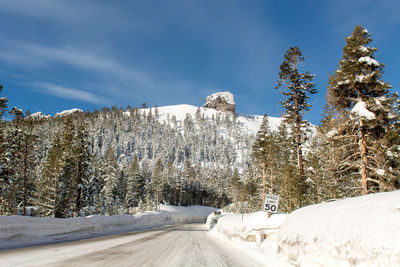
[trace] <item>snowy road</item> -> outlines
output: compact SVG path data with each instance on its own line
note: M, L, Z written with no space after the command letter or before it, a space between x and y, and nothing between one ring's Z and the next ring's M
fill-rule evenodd
M0 266L118 266L268 266L264 263L259 259L248 253L238 245L209 233L204 224L185 224L149 230L83 240L8 251L0 251Z

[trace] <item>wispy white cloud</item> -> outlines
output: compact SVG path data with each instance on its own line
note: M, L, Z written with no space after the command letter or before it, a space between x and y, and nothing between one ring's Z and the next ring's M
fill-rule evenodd
M30 43L8 40L7 43L0 52L0 59L19 68L19 70L34 71L34 76L40 75L42 77L35 77L43 82L34 83L28 82L28 86L33 86L39 92L70 99L74 99L97 104L110 104L110 98L117 102L129 103L129 101L138 101L142 102L151 99L156 103L159 101L165 101L177 94L187 98L193 97L193 94L197 94L202 85L194 85L193 83L174 77L169 80L160 79L156 74L132 69L132 67L120 63L112 58L97 54L87 50L70 46L64 47L52 47ZM52 77L52 70L54 67L59 68L63 65L72 67L75 71L87 73L98 78L86 80L77 81L71 84L71 81L67 82L61 78L57 77ZM104 97L94 94L87 90L90 88L95 90ZM68 87L57 85L69 83ZM106 103L105 96L110 96ZM80 89L73 89L78 86ZM58 80L54 83L54 78ZM172 91L174 94L167 93Z
M54 84L45 82L36 82L31 84L32 87L36 88L38 92L64 98L69 99L77 100L89 103L96 104L106 104L107 100L103 97L89 92L77 89L64 87L59 85Z
M89 51L72 47L51 47L28 43L20 43L15 45L19 47L18 53L20 56L20 63L24 60L31 62L41 62L38 64L45 64L50 65L54 63L59 64L65 64L73 67L80 68L93 72L98 72L124 78L129 81L148 87L154 86L154 82L143 72L135 70L127 66L122 65L110 58L95 54ZM18 57L16 54L14 57Z
M12 65L16 65L22 68L33 69L37 70L40 69L44 70L49 69L55 66L66 65L71 67L79 72L85 71L99 76L98 81L100 84L105 77L109 78L109 83L113 85L115 89L117 84L128 84L137 88L150 89L158 88L160 84L152 79L149 74L142 71L132 69L132 67L121 64L112 58L100 55L84 49L70 46L64 47L52 47L29 43L8 40L7 43L0 52L0 59L7 62Z

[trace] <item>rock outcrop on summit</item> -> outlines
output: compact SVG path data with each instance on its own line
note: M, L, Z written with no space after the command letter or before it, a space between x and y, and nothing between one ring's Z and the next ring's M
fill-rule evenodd
M215 109L219 111L227 111L232 112L234 113L236 108L233 94L229 92L220 92L212 94L206 97L206 101L203 107L207 108L211 108Z

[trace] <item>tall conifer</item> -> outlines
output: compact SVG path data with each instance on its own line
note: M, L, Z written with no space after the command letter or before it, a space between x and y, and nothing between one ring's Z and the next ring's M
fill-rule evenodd
M342 124L336 128L334 138L339 139L354 136L355 138L348 138L351 143L352 139L358 147L358 151L352 150L352 156L347 158L346 163L354 167L353 173L357 172L361 174L361 194L366 194L375 188L382 190L388 189L388 179L390 170L387 157L394 143L387 142L388 133L393 132L394 126L398 120L394 113L393 106L397 96L389 96L390 85L382 80L383 69L384 65L376 60L374 54L378 49L367 46L372 40L369 32L359 24L354 30L351 36L346 38L346 44L343 50L343 56L339 63L339 67L329 79L327 102L335 108L339 114L337 118L342 120Z
M284 117L286 121L293 129L292 135L295 137L299 176L302 183L300 195L301 194L305 193L305 179L304 174L303 151L302 147L306 136L305 134L306 126L309 126L308 122L304 120L303 115L310 109L311 105L308 101L309 95L317 93L313 82L314 76L307 71L302 73L300 70L305 58L299 48L295 46L288 49L284 56L284 60L280 67L279 79L276 89L281 89L281 93L284 97L284 99L281 103L285 110Z

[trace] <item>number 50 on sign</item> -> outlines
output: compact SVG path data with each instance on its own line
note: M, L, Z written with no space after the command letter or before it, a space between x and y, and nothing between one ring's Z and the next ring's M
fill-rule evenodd
M263 210L272 213L276 213L278 209L279 200L279 196L278 195L274 195L266 194L265 197L264 205Z

